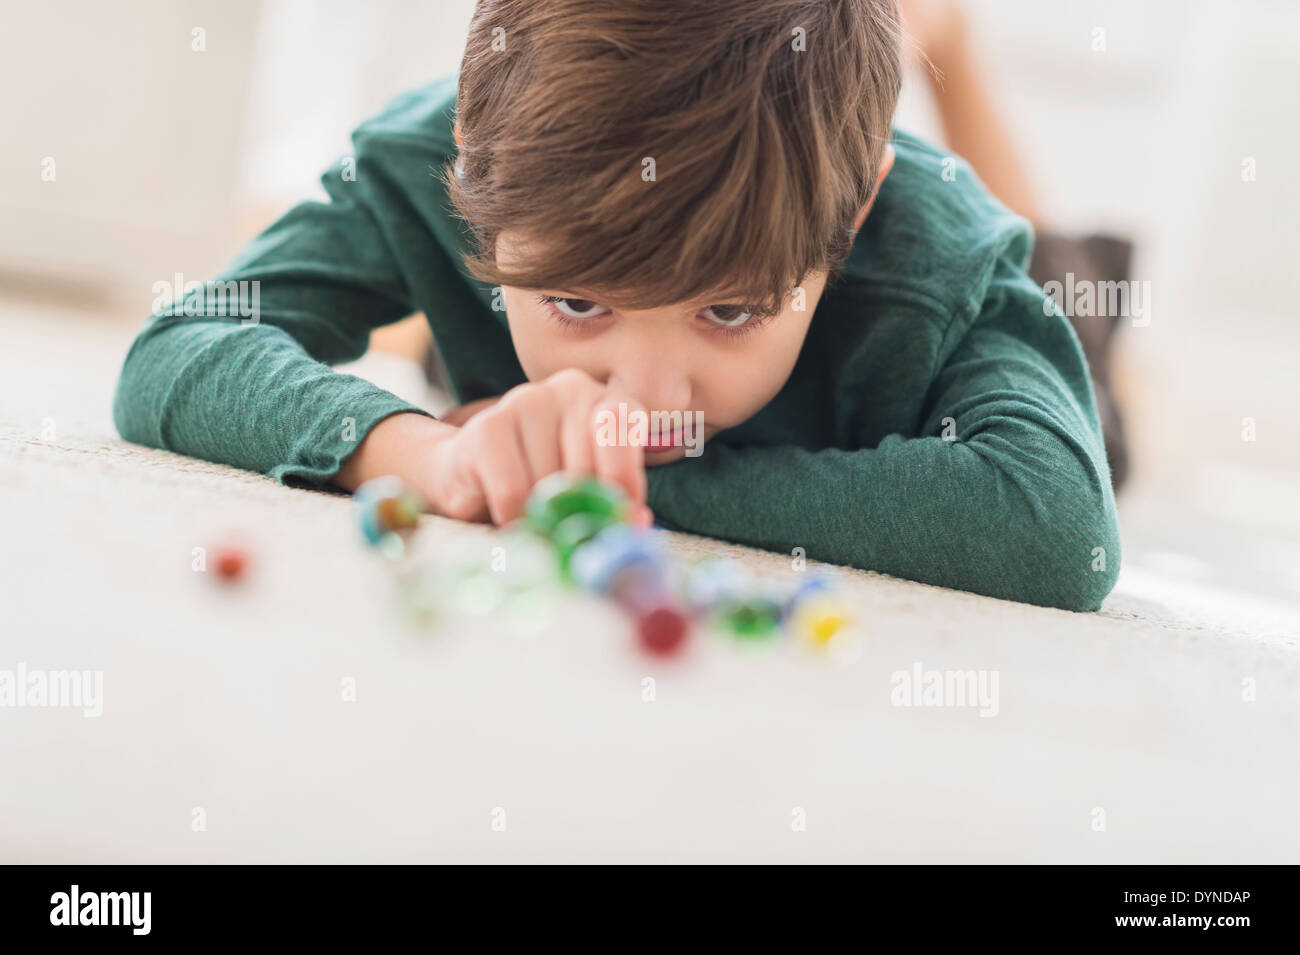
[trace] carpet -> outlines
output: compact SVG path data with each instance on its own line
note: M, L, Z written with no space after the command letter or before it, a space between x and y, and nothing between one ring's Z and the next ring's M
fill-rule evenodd
M1294 863L1300 843L1296 814L1300 630L1292 607L1182 584L1144 567L1127 568L1100 614L1079 614L1022 605L840 568L859 629L836 653L814 652L789 639L749 645L715 632L697 632L683 655L667 661L640 654L619 610L583 594L560 592L512 613L453 612L436 631L414 628L397 612L392 565L362 546L347 495L288 488L257 474L129 444L114 435L109 414L113 383L135 327L33 302L5 302L0 315L0 675L18 670L102 672L101 715L70 707L0 706L0 862L755 861ZM474 557L500 541L495 530L425 516L411 543L416 554ZM788 557L693 536L663 533L681 560L725 556L780 581L796 580ZM252 558L245 578L231 587L193 568L195 551L240 534ZM396 390L423 387L417 371L372 355L352 369ZM961 685L997 692L958 701Z

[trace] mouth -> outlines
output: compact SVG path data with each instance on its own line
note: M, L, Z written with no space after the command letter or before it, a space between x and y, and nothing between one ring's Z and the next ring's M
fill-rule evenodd
M644 447L647 452L659 452L672 450L682 445L682 429L674 429L666 433L662 433L654 438L650 439Z

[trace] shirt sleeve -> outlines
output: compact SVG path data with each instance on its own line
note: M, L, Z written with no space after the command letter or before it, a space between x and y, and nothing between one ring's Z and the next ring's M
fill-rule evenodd
M358 359L368 348L370 330L414 312L409 287L391 250L396 238L373 211L398 192L381 167L360 155L354 177L344 178L339 167L321 177L329 201L300 203L260 236L218 278L154 313L130 347L118 381L113 408L115 426L125 440L266 473L283 482L316 485L329 481L376 423L397 412L429 413L358 377L334 372L329 365Z
M888 436L874 448L811 450L790 446L744 448L707 445L703 456L649 471L649 503L663 526L790 553L798 546L811 558L1006 599L1078 611L1096 610L1114 585L1121 559L1117 514L1091 388L1075 334L1059 311L1045 315L1041 290L1010 264L999 265L980 313L935 376L919 437Z

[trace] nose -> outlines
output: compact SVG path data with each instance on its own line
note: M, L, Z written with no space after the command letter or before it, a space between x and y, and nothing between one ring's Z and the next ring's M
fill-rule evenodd
M689 343L681 337L633 332L623 336L612 359L607 383L611 388L625 391L638 399L648 411L689 411L693 393Z

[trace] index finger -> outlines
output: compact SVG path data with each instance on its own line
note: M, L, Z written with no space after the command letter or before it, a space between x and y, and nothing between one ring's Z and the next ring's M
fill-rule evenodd
M624 489L635 506L645 506L647 493L644 447L631 441L635 433L634 421L645 418L645 409L636 400L607 394L592 410L588 418L594 467L598 477L616 483Z

